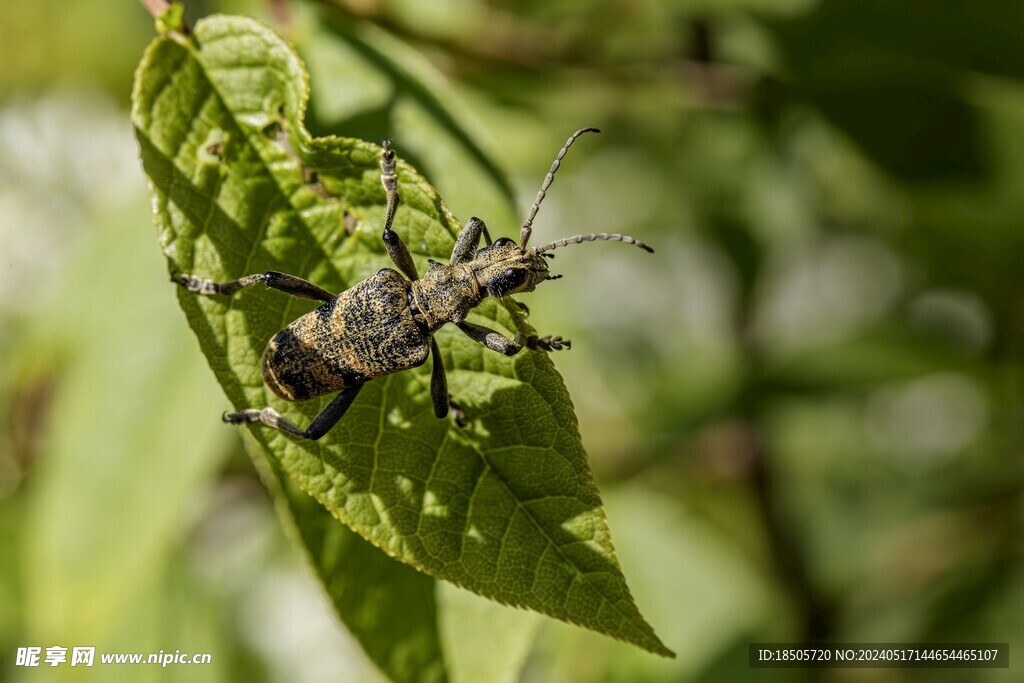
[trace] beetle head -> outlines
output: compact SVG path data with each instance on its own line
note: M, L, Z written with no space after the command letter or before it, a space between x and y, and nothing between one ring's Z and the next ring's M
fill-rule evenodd
M530 250L525 252L511 239L502 237L498 239L492 244L478 251L474 260L474 272L480 285L490 296L501 297L513 294L533 291L540 282L559 277L550 275L546 260L539 254Z

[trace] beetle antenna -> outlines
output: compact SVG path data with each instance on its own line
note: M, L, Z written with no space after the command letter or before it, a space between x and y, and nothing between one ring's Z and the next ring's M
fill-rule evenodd
M585 133L590 132L601 133L598 128L588 127L579 130L570 136L556 157L537 194L526 221L520 231L520 249L524 252L532 231L532 223L546 194L547 190L553 182L554 175L558 169L568 149L578 137Z
M654 253L654 249L642 242L630 236L618 234L599 233L593 234L584 234L558 240L532 249L532 253L548 255L544 253L553 249L566 246L572 244L578 244L587 241L619 241L636 246L650 253Z

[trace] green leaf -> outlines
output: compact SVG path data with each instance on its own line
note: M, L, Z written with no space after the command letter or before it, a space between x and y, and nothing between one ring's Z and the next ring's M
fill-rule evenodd
M414 683L433 681L513 683L517 678L539 623L534 614L510 608L479 597L428 576L392 559L336 520L312 498L259 453L254 453L254 460L271 489L288 531L297 536L345 624L362 644L370 658L394 681Z
M269 468L261 453L253 458L272 492L287 530L300 541L342 620L363 646L370 658L394 681L446 681L444 655L438 625L438 607L435 595L436 580L392 559L333 518L324 508L304 492L271 461Z
M474 423L470 430L433 417L429 396L429 366L368 383L339 425L319 443L301 443L269 428L251 428L254 438L297 485L363 538L404 563L498 601L528 608L631 642L658 654L671 655L636 609L617 563L597 490L587 464L568 393L546 354L524 352L510 359L484 349L454 330L438 332L451 390ZM339 293L389 263L379 238L385 199L379 178L379 147L364 141L338 137L312 138L302 124L309 87L305 69L293 50L267 28L244 18L212 17L196 24L193 44L158 37L142 59L134 94L133 120L145 170L150 180L157 225L170 270L223 280L268 270L290 272ZM270 405L299 424L308 424L327 400L289 404L265 389L258 369L261 351L271 336L311 308L279 293L250 290L227 300L179 292L179 300L220 383L236 409ZM398 163L401 204L395 225L424 271L426 258L448 259L459 225L432 187L408 163ZM512 305L488 300L472 317L509 335L531 330Z

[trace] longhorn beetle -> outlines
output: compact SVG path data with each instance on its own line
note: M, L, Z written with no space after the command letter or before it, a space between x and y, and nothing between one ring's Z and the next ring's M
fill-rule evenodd
M382 238L389 256L402 274L386 267L337 296L299 277L274 271L250 275L222 284L184 274L171 279L196 294L229 296L258 282L296 297L323 301L323 305L293 322L270 340L262 356L261 367L265 384L283 400L300 401L339 392L304 431L269 407L223 414L224 422L235 424L259 422L300 438L316 440L325 435L344 415L366 381L419 366L432 354L431 396L435 415L443 419L451 407L458 422L462 425L462 412L448 394L446 376L434 333L444 325L451 322L472 339L492 350L512 357L523 348L550 351L570 348L570 342L557 336L508 339L492 329L466 321L467 314L487 296L501 297L534 290L539 283L561 277L549 274L546 258L551 250L584 241L607 240L626 242L652 253L654 249L629 236L603 233L578 235L527 249L534 219L564 155L577 137L587 132L600 132L594 128L584 128L571 135L556 157L538 193L520 233L520 244L503 236L492 243L483 220L470 218L458 235L448 266L431 260L427 271L421 279L405 243L391 227L399 201L395 151L384 141L380 158L381 181L386 194L386 211ZM477 250L482 235L487 246Z

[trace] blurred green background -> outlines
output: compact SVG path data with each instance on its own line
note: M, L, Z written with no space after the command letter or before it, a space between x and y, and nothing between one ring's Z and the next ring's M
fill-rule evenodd
M574 146L536 222L536 241L598 230L629 233L657 247L654 258L614 244L561 251L555 265L566 278L524 299L539 330L572 338L573 350L556 358L575 403L623 567L641 609L679 658L671 661L547 619L520 679L527 681L1020 681L1024 632L1024 7L997 1L770 0L601 2L350 0L311 2L226 0L188 3L189 20L220 10L264 18L295 43L312 75L311 130L376 140L386 136L439 188L457 217L483 216L494 235L514 236L552 158L571 131L589 124L605 131ZM298 552L284 537L237 434L216 419L227 404L177 306L156 241L128 114L132 70L155 31L142 6L121 0L40 1L7 5L0 27L0 672L2 680L45 680L54 673L14 666L18 646L93 645L104 651L211 651L213 666L59 671L99 680L364 681L380 676L340 626ZM1010 670L748 670L747 643L754 641L1010 642ZM429 120L416 114L426 92L435 96L510 181L519 206L514 213L483 178L482 162L434 145ZM391 47L408 70L390 75L341 37L355 34Z

